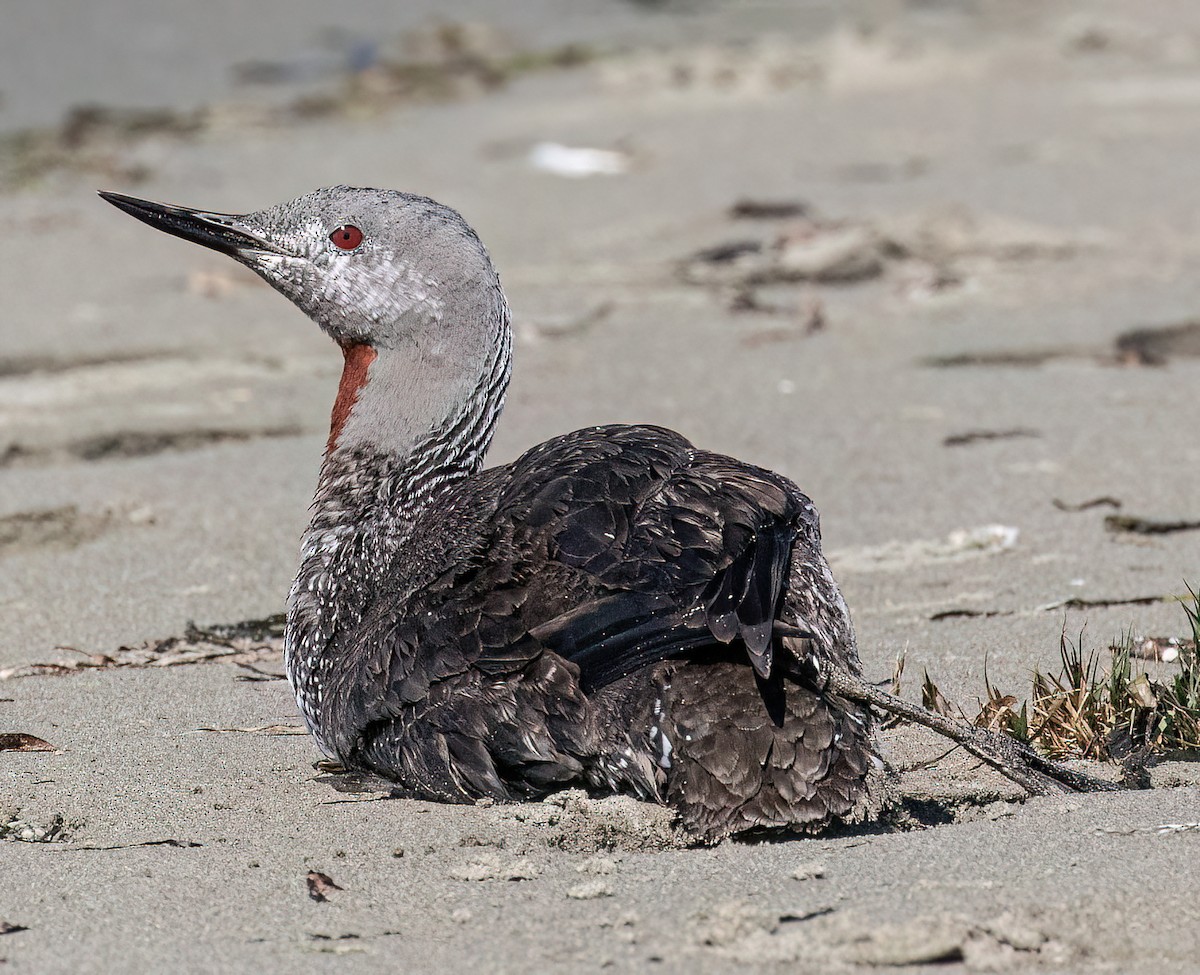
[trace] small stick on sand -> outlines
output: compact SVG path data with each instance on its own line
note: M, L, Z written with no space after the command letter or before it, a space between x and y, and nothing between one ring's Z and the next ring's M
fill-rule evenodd
M1121 791L1121 785L1078 772L1037 753L1034 749L1010 736L996 733L955 720L881 690L858 677L834 668L828 674L826 688L846 698L866 704L924 726L949 738L1034 795L1043 795L1067 792L1090 792Z

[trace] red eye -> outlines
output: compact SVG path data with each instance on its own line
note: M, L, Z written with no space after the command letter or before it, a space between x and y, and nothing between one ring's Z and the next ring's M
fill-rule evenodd
M363 242L363 234L360 229L352 225L345 225L335 230L330 234L329 238L334 245L341 249L349 251L358 247Z

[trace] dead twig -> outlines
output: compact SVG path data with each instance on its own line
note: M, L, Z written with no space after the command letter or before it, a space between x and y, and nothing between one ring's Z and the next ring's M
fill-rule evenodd
M847 698L926 727L952 740L1034 795L1043 795L1067 792L1090 792L1121 791L1121 786L1074 770L1041 755L1032 748L1009 736L973 726L890 694L845 671L833 670L827 676L826 689Z

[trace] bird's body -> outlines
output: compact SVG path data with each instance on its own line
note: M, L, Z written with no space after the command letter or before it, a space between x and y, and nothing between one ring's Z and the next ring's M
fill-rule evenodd
M626 426L587 429L544 443L509 466L491 468L447 487L384 545L375 518L391 519L391 509L360 512L334 542L322 527L323 491L291 601L288 667L309 724L324 748L344 762L388 775L413 797L451 801L532 797L576 783L689 805L702 832L813 822L851 814L869 766L870 730L859 707L838 706L784 675L782 665L762 680L751 667L742 635L768 645L775 617L812 636L781 638L786 650L816 674L821 652L854 652L848 616L819 551L817 517L809 501L786 479L692 447L675 433L654 427ZM405 480L384 458L357 458L347 467L328 459L321 485L335 498L341 478L379 470L371 499Z
M300 709L321 748L344 764L391 777L404 795L446 801L531 798L573 784L669 802L695 833L711 838L758 827L810 829L870 814L878 768L870 712L823 687L830 670L859 673L850 616L821 552L817 514L808 498L784 476L695 448L672 431L650 426L599 426L552 439L505 466L481 469L508 384L511 342L506 302L487 253L457 213L418 196L337 187L258 213L234 218L107 195L111 202L167 231L225 251L252 267L314 318L341 346L346 360L299 570L289 601L286 659Z

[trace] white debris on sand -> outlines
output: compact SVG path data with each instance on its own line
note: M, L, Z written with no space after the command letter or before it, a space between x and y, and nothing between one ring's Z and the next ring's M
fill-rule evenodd
M620 175L630 170L630 156L622 151L584 147L571 147L555 142L539 142L531 149L528 159L533 168L566 178L582 178L598 175Z

